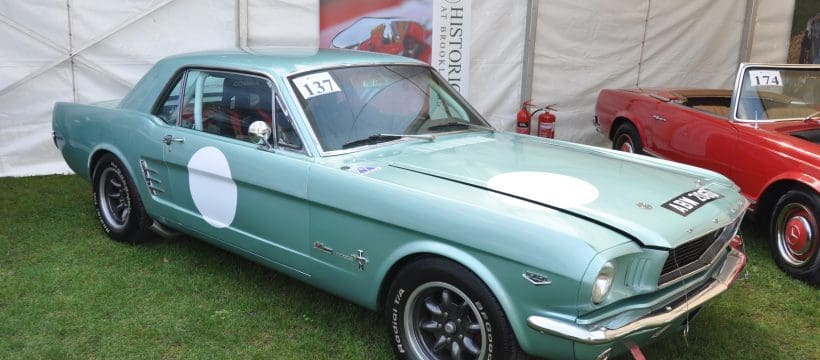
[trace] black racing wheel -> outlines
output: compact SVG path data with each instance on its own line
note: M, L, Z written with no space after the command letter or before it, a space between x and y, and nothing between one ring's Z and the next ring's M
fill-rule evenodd
M92 180L92 192L97 216L103 230L108 236L117 241L135 244L150 238L151 234L149 227L152 221L145 212L139 195L126 168L119 159L110 154L106 154L99 160L94 168Z
M522 354L502 308L488 288L475 274L457 263L439 258L426 258L408 265L397 274L385 301L385 311L393 347L397 357L405 359L499 359L516 358Z

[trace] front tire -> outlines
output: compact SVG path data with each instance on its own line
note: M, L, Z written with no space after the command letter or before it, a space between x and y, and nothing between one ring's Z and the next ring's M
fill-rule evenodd
M94 169L92 180L92 192L97 216L103 230L111 239L121 242L134 244L142 242L151 237L149 227L152 221L145 212L141 200L128 172L120 160L110 154L106 154L98 161Z
M496 358L500 359L515 358L521 354L513 332L501 307L486 285L473 273L459 264L441 258L427 258L408 265L397 274L387 296L385 307L393 348L398 357L404 359L483 359Z
M785 193L778 201L773 211L770 226L770 247L773 258L779 267L789 275L812 284L817 285L820 278L820 246L817 221L817 215L820 210L820 200L816 193L799 190L792 190Z
M627 122L618 127L613 138L613 149L636 154L643 154L643 148L640 136L635 126Z

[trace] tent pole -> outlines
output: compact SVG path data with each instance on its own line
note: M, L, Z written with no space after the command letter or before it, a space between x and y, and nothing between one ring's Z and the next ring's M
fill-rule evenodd
M69 62L70 66L72 87L73 101L75 103L79 103L78 88L76 73L75 55L73 52L73 37L71 15L71 9L70 0L66 0L67 16L68 42L68 49L67 54L69 58Z
M755 23L757 16L758 4L759 4L758 0L746 0L746 6L745 17L739 57L739 62L749 62L750 60L755 28Z
M248 0L237 0L237 47L243 50L247 51L249 50L248 43Z
M520 101L522 103L531 99L533 87L535 42L537 26L538 6L539 0L527 0L527 9L525 35L525 40L523 56L522 73L522 83Z
M640 88L641 74L642 68L644 61L644 54L646 39L648 28L649 18L651 14L651 0L647 0L647 9L646 14L644 20L645 20L639 58L639 62L637 68L637 75L635 87Z

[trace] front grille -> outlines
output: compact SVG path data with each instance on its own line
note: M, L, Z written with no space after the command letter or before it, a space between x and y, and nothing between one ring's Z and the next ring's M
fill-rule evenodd
M670 272L696 261L714 242L720 236L720 230L718 230L684 244L670 251L669 256L664 264L662 271L662 275Z
M695 271L701 268L710 262L721 248L728 236L720 236L728 233L727 228L722 228L688 242L670 251L668 257L663 266L658 285L662 285Z

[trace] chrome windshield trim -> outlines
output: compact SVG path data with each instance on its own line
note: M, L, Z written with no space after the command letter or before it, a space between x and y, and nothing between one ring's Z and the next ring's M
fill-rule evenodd
M774 64L752 63L744 63L740 63L736 76L732 93L732 97L730 105L729 120L741 123L749 123L753 124L758 123L774 123L784 121L791 121L802 118L788 119L761 120L749 119L741 119L737 117L737 113L739 101L739 97L742 86L744 75L749 68L776 69L787 69L791 70L795 69L800 70L809 70L820 69L820 67L816 64Z
M412 61L404 62L397 61L393 62L351 63L329 66L320 66L302 69L287 74L281 78L289 90L290 99L297 110L319 156L324 157L328 157L348 154L391 145L398 143L419 139L403 138L371 145L366 145L348 149L344 149L325 151L321 145L315 132L308 119L291 80L295 76L323 70L329 70L345 68L375 66L417 66L424 67L430 70L432 74L445 84L449 84L435 69L425 63ZM474 115L485 123L488 131L498 131L458 92L453 89L453 95ZM436 136L462 132L472 131L476 129L465 129L448 132L436 133Z

